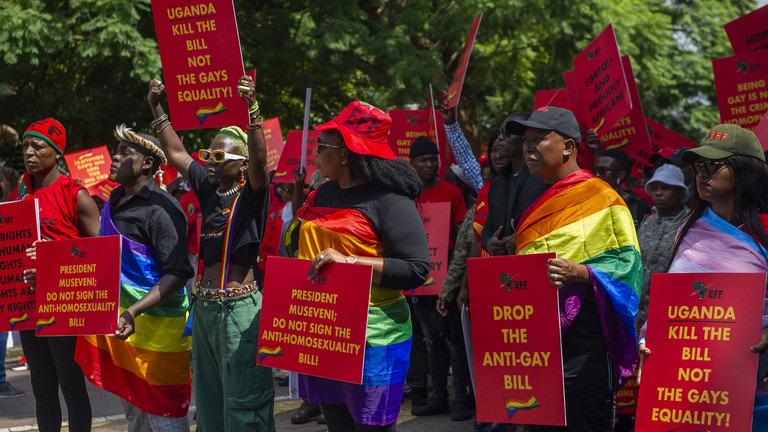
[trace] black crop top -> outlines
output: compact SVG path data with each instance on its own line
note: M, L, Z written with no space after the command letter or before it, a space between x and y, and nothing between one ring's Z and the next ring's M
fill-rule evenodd
M224 233L228 217L227 215L237 194L224 197L219 197L216 193L218 185L209 183L205 168L197 162L192 162L189 167L189 181L199 200L202 214L200 245L200 258L208 266L221 262L222 257ZM268 208L268 183L255 193L250 187L246 176L246 185L240 193L242 195L236 212L232 246L233 251L230 255L230 264L249 267L257 262L259 247L263 233L264 209Z

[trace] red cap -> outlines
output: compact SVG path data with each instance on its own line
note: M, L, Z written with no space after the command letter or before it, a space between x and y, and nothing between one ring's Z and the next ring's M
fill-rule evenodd
M66 133L64 127L57 120L50 118L46 118L46 119L33 122L27 129L23 135L22 140L28 136L33 136L44 140L58 152L63 155L66 143Z
M489 166L489 160L487 156L485 155L484 155L479 158L478 157L478 161L480 168L484 168Z
M342 134L344 142L349 150L357 154L370 155L390 160L397 158L388 144L387 139L391 124L390 116L372 105L359 101L354 101L347 105L341 113L328 122L314 127L316 131L321 131L331 129L336 129Z

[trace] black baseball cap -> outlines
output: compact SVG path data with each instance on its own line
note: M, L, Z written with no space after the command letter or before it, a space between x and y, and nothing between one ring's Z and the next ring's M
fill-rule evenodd
M527 121L513 120L508 123L509 127L514 134L521 135L527 127L558 132L563 135L574 140L578 145L581 140L581 132L576 119L572 112L569 110L557 107L545 106L534 110Z

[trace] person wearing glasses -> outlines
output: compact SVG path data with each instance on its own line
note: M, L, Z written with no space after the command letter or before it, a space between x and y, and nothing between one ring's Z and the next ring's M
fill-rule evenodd
M695 273L710 272L733 273L768 273L768 172L762 147L755 134L737 125L721 124L714 127L703 139L698 147L686 151L683 155L683 162L690 164L695 174L698 194L691 216L681 228L672 250L673 258L667 270L670 273ZM765 431L768 424L768 383L764 377L758 377L758 383L754 402L752 431ZM768 289L763 304L762 330L760 340L756 345L749 347L753 353L768 353ZM651 355L651 350L644 339L646 325L641 328L639 350L641 355Z
M159 101L166 87L156 79L149 82L148 101L155 119L153 123L163 150L170 164L189 182L200 202L202 217L200 244L200 265L204 266L200 282L196 284L193 298L192 347L192 366L197 408L196 420L199 431L234 431L247 430L274 431L274 392L271 368L256 366L259 315L261 307L261 293L252 269L256 263L261 240L264 212L267 207L268 176L266 168L266 143L261 127L263 121L255 99L255 87L252 79L244 75L237 83L238 94L249 103L251 118L247 134L235 126L220 129L208 148L198 153L205 166L195 163L182 145Z
M624 188L625 184L630 178L633 166L633 162L630 156L622 150L618 149L610 149L601 152L596 159L592 169L593 174L610 185L621 197L624 200L632 215L635 227L637 228L645 217L652 212L651 207L645 201L632 191Z
M311 192L289 227L285 237L289 256L312 260L312 269L322 274L327 264L344 263L373 267L369 301L362 385L300 374L302 396L307 396L310 404L320 404L330 432L367 431L395 431L400 408L411 345L412 329L409 308L402 291L416 288L425 282L429 274L429 255L425 232L414 201L422 192L421 181L407 163L397 158L388 145L387 138L391 124L390 116L365 102L353 101L330 121L315 127L318 131L316 164L321 175L329 179Z

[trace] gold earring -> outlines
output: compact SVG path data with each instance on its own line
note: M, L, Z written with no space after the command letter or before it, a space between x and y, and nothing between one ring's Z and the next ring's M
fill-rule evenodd
M342 159L342 165L347 165L347 161L346 159Z

